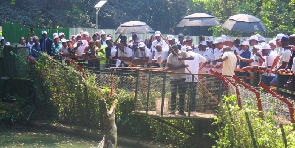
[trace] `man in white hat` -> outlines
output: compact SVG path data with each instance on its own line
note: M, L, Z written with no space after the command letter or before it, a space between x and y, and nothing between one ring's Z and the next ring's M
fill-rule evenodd
M233 42L234 42L233 38L229 36L228 35L225 39L225 46L227 46L231 48L231 51L236 51L239 50L235 47Z
M250 46L258 45L258 39L257 35L253 35L249 38L249 42Z
M198 54L203 55L201 56L205 56L205 53L207 49L207 42L205 41L201 41L199 46L198 49L199 49Z
M213 44L214 40L212 36L209 36L206 41L207 43L208 48L210 49L210 47L213 51Z
M53 43L51 47L51 51L50 55L52 56L56 56L60 53L62 46L61 41L60 43L60 39L57 33L54 33L53 36L53 40L54 38Z
M143 42L139 42L138 45L139 50L136 51L136 60L143 62L148 62L149 60L150 55L150 51Z
M152 42L151 51L153 54L152 54L154 57L156 49L155 46L158 44L160 44L162 48L162 50L167 50L169 51L170 49L167 43L162 39L161 32L159 31L155 31L154 35L156 39L157 40L155 40Z
M216 60L220 58L222 56L223 52L223 39L221 37L217 37L219 38L216 38L214 42L215 46L215 48L213 52L214 61L215 60ZM219 62L213 63L213 60L211 64L213 65L215 71L219 72L217 73L222 73L222 62Z
M197 52L198 54L199 50L197 46L193 44L193 40L191 36L190 35L186 35L185 40L184 39L185 45L184 44L183 49L185 49L189 46L190 46L196 54Z
M106 35L105 31L102 30L100 31L99 32L101 39L101 45L107 46L106 41Z
M53 40L48 37L47 36L47 31L42 31L41 34L42 32L42 37L44 37L39 40L40 42L41 51L44 52L45 52L49 55L51 55L51 49L53 42Z
M249 47L249 42L245 40L241 43L241 48L243 52L239 55L235 52L236 55L239 60L239 68L243 69L245 67L250 66L251 60L252 62L251 57L251 53ZM250 74L250 73L246 71L247 72L241 72L240 71L239 76L248 76L249 78ZM250 82L249 80L245 81L249 83Z
M161 44L157 44L156 47L155 55L153 61L155 62L154 65L154 66L159 67L160 67L160 65L162 66L167 63L167 58L169 54L169 51L167 49L163 49Z
M270 82L274 79L275 75L273 72L272 74L272 72L276 65L275 65L274 61L277 56L277 53L273 52L270 45L268 44L263 44L261 48L262 48L262 54L265 62L262 65L262 66L258 68L266 71L262 74L261 82L262 82L267 85L270 86Z
M274 40L269 41L269 44L271 48L271 52L275 52L277 54L278 53L276 49L277 45L276 47L276 40L272 39Z
M1 36L0 37L0 45L2 46L6 45L5 40L5 38Z
M59 35L60 40L63 39L65 39L65 34L62 32L60 32Z

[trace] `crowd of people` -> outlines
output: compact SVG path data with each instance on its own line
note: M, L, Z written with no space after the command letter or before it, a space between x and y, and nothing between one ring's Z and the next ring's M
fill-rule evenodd
M199 43L194 46L192 36L180 34L176 36L170 35L163 37L160 31L156 31L149 39L142 39L134 32L131 37L121 35L113 41L112 34L107 34L102 30L95 33L90 37L88 31L82 31L76 35L72 35L70 39L65 39L65 33L53 33L53 39L48 37L46 31L42 31L42 39L35 35L34 31L29 31L26 38L21 37L19 43L30 48L30 56L37 59L40 55L40 52L44 52L55 58L61 58L66 64L71 58L76 60L88 58L88 63L101 68L112 67L127 67L137 65L148 67L148 66L157 67L168 67L170 71L176 73L171 76L171 106L173 115L173 110L176 106L176 95L179 91L179 107L180 114L185 114L183 109L184 103L185 87L181 87L187 82L193 82L191 75L185 75L184 73L198 74L199 73L210 73L210 69L226 76L231 76L235 75L235 70L240 69L239 76L250 76L252 70L263 70L261 81L268 86L276 86L277 82L276 72L283 69L295 72L295 52L295 35L278 34L271 40L267 43L264 36L257 34L253 35L249 38L239 39L234 39L229 36L223 35L214 39L211 35L210 37L199 36ZM1 45L7 44L3 36L1 38Z

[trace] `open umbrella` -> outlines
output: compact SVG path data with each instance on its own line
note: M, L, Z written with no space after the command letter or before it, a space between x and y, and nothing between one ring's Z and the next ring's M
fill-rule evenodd
M128 21L130 22L126 22L120 25L117 29L115 33L118 34L128 34L135 33L139 34L144 33L154 32L155 31L144 22L136 21Z
M267 30L266 27L262 21L256 17L251 15L245 14L237 14L232 16L224 23L223 23L222 27L233 31L251 32L260 31L264 32Z
M218 20L213 16L205 13L195 13L184 17L183 20L181 20L177 26L178 27L195 26L201 26L199 27L206 26L215 26L220 24Z

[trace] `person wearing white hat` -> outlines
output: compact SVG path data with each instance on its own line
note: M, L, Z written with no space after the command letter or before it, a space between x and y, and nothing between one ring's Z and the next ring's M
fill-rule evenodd
M251 53L249 49L249 42L245 40L241 43L241 48L243 52L239 55L235 52L236 55L239 60L239 66L237 66L241 69L243 69L245 67L250 66L251 61L252 63L251 57ZM240 71L239 76L250 76L250 73L248 72L241 72ZM245 81L249 83L250 81L251 80L247 80Z
M49 55L51 55L51 49L53 42L53 40L48 37L47 36L47 31L42 31L41 34L42 32L42 37L44 37L40 39L40 43L41 51L44 52L45 52Z
M265 37L264 37L260 35L258 38L258 40L259 44L264 43L265 43Z
M269 44L271 48L271 52L275 52L277 54L278 53L276 49L277 45L276 47L276 42L273 38L273 40L269 41Z
M68 57L70 54L68 50L67 41L67 40L63 38L64 39L61 39L62 46L61 49L60 54L66 57L62 57L62 63L64 64L65 63L69 63L70 58Z
M60 39L61 41L61 39L65 39L65 34L62 32L61 31L58 35Z
M190 35L186 35L184 41L184 46L180 47L182 46L179 47L185 50L183 51L186 51L186 49L189 45L190 46L196 54L197 52L198 54L199 50L197 46L193 44L193 40L191 36Z
M206 52L207 48L207 42L205 41L201 41L199 46L198 49L199 49L198 54L202 55L203 57L205 52Z
M214 40L212 36L209 36L206 41L207 43L208 48L214 49L213 48L213 44Z
M167 62L167 58L169 54L169 51L164 49L163 49L161 44L157 44L155 48L156 48L154 59L152 59L154 63L154 66L159 67L161 66L159 65L164 66Z
M257 35L253 35L249 38L249 42L250 46L258 45L258 39Z
M130 48L125 46L124 43L119 43L118 46L118 58L120 61L120 63L116 66L123 67L127 67L131 64L130 60L131 62L133 54L132 48L131 50Z
M237 51L238 49L238 48L234 46L234 41L232 37L228 36L227 36L225 40L225 46L227 46L231 48L231 51Z
M5 38L1 36L0 37L0 45L2 46L6 45L5 40Z
M135 56L136 54L136 60L142 62L148 62L150 57L150 51L143 42L139 42L141 43L138 43L139 50L137 50ZM143 64L146 66L146 63Z
M170 49L167 43L163 40L161 36L161 32L159 31L155 31L154 35L156 39L156 40L153 41L151 47L152 57L154 57L156 49L155 46L158 44L160 44L162 48L162 50L167 50L169 51Z
M59 54L61 50L62 46L61 41L60 43L60 39L57 33L54 33L53 36L53 40L54 38L53 43L51 47L51 51L50 55L53 56L55 56Z
M274 61L277 56L278 55L274 52L272 52L271 46L269 44L265 44L261 46L262 50L262 54L265 62L263 63L261 67L258 68L266 71L262 74L262 77L261 82L262 82L267 85L270 86L270 82L274 79L275 75L272 71L274 68L276 66Z
M39 57L40 53L39 53L41 50L41 46L40 45L38 36L34 36L33 38L35 39L33 39L34 43L33 45L30 49L30 57L34 59Z
M223 48L223 41L224 41L221 37L217 37L219 38L216 38L214 42L215 46L215 48L213 52L213 55L214 59L212 60L216 60L218 59L222 56L223 52L222 50ZM210 62L212 62L211 65L215 68L213 69L219 73L222 73L222 62L213 63L213 61Z

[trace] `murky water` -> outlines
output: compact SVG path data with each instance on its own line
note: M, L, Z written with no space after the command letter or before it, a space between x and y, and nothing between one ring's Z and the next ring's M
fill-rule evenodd
M97 147L99 141L95 141L88 139L83 139L71 136L42 129L22 127L13 127L1 126L0 124L0 147L3 148L7 147L8 148L20 147L25 148L37 147L40 148L50 148L52 147L57 148L55 147L62 148L86 148ZM127 147L117 146L120 148L125 148Z

